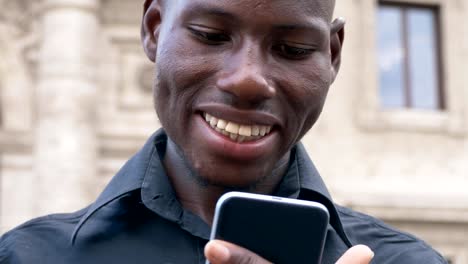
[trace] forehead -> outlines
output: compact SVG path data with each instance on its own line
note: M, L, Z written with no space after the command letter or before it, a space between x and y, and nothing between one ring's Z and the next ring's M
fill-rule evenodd
M253 22L262 21L289 20L303 21L312 20L320 20L330 22L332 18L334 4L334 0L169 0L170 3L178 7L179 11L185 11L211 13L217 13L220 15L228 15L243 18L247 18Z

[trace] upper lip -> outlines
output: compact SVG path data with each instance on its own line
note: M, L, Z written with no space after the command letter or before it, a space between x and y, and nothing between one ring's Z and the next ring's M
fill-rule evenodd
M270 113L262 111L248 110L237 109L227 105L215 103L210 103L206 104L198 105L197 110L202 112L207 113L213 116L224 120L246 125L258 125L273 126L277 125L282 126L281 121L277 117Z

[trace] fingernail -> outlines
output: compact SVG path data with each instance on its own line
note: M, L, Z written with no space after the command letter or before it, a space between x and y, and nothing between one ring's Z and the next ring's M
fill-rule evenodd
M212 255L216 260L223 261L223 262L229 260L230 256L230 252L229 251L225 246L220 243L216 242L211 242L212 254Z

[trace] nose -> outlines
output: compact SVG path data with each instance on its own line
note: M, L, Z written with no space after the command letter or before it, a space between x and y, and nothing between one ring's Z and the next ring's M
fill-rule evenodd
M276 93L276 89L268 83L264 73L264 61L259 51L255 51L255 47L250 46L240 50L232 56L230 60L225 62L225 68L223 73L217 81L217 87L235 97L236 101L240 104L255 104L274 97Z

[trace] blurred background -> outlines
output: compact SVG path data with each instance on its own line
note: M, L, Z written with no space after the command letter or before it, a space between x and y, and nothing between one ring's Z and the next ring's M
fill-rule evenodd
M391 1L361 0L350 1L338 0L336 14L348 20L341 72L331 91L321 119L303 141L334 196L336 202L366 212L424 239L445 255L454 264L468 264L468 94L468 0L395 0ZM152 106L151 93L153 77L152 66L143 54L139 37L139 26L143 0L0 0L0 234L33 217L49 213L75 211L92 202L114 174L159 126Z

